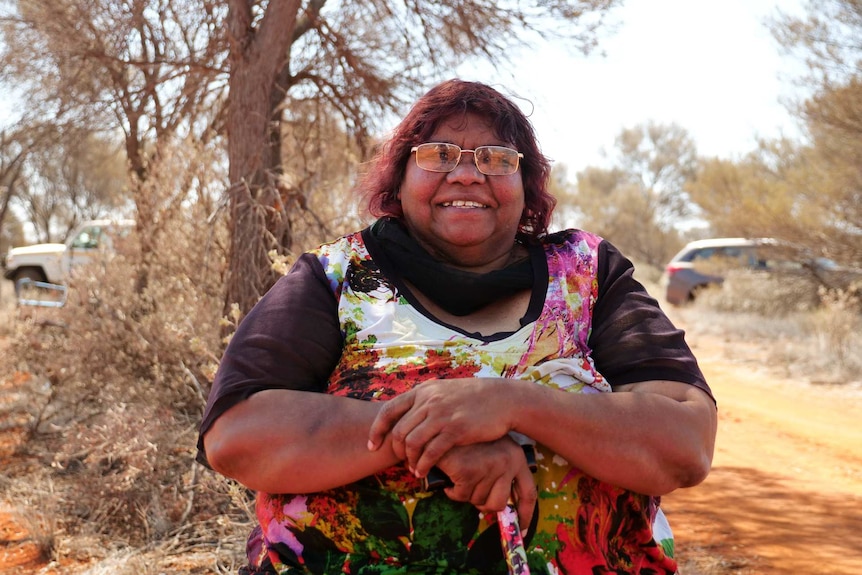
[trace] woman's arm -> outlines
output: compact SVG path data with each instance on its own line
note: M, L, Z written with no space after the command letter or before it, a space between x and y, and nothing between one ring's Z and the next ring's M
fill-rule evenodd
M612 393L582 395L566 393L540 386L529 388L523 382L514 393L517 406L511 415L516 429L545 445L591 476L640 493L662 495L677 488L693 486L705 479L711 467L717 423L717 411L714 401L701 389L685 383L666 381L649 381L619 387Z
M361 444L380 404L332 396L325 393L326 381L341 355L343 342L337 314L337 303L320 262L306 253L295 264L288 275L280 279L243 320L227 348L220 364L202 423L198 457L219 472L236 479L248 487L273 493L318 491L358 479L395 463L399 459L381 452L370 457Z
M368 448L375 452L385 442L386 450L405 457L409 466L421 477L453 446L494 440L513 430L529 436L558 454L574 466L599 479L640 493L660 495L681 487L694 485L704 479L711 465L717 421L715 403L706 393L689 384L666 381L650 381L624 386L613 393L576 394L542 386L530 381L490 379L431 380L384 404L371 428Z
M367 431L381 404L319 393L278 389L259 392L230 408L217 419L205 434L203 439L208 460L213 469L238 481L249 488L270 493L310 493L347 484L394 465L401 460L386 443L378 451L370 452L366 449Z

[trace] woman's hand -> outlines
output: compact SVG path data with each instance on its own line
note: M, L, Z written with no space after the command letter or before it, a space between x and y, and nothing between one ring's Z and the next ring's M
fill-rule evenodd
M396 455L406 460L408 467L418 477L423 477L454 447L494 441L504 437L513 427L512 406L514 402L510 396L517 382L512 380L481 378L455 379L426 381L411 390L384 403L370 428L368 446L373 452L382 444L387 434L391 435L392 447Z
M464 446L456 446L451 449L439 460L437 467L447 475L454 485L445 489L447 496L454 501L469 502L482 512L498 512L504 509L509 499L513 498L516 503L521 527L524 529L530 524L537 499L537 488L521 446L507 436L495 441Z

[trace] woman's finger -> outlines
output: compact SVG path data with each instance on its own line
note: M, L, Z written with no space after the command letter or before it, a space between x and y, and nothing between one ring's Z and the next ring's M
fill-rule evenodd
M512 496L512 483L511 476L507 473L496 478L486 495L482 506L476 506L481 510L487 512L499 512L505 509L507 503Z
M370 451L375 451L382 445L386 436L393 428L405 413L406 413L412 408L415 395L411 392L407 392L383 403L370 427L367 446Z
M512 493L517 505L517 511L521 528L525 531L531 523L533 514L536 510L536 504L538 500L538 492L534 476L527 466L519 468L512 486Z
M413 424L411 431L404 436L404 457L409 468L418 477L425 477L432 467L438 464L448 451L457 444L458 437L453 435L445 429L440 429L426 420L422 422Z

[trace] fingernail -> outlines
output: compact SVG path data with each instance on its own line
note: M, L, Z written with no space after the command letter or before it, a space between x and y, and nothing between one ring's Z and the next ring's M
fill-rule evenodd
M369 451L373 451L376 449L376 445L375 444L372 440L368 440L367 444L367 448Z

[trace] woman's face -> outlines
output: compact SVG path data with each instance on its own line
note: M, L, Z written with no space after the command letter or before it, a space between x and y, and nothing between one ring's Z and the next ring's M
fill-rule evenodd
M451 173L428 172L417 166L414 153L410 156L399 194L406 225L412 236L434 257L457 266L482 271L503 267L509 258L525 204L521 169L510 175L484 175L477 169L472 153L462 153L461 161ZM495 136L492 126L484 117L470 113L443 120L428 142L454 143L464 150L472 150L479 146L492 145L514 148L513 143L501 141Z

